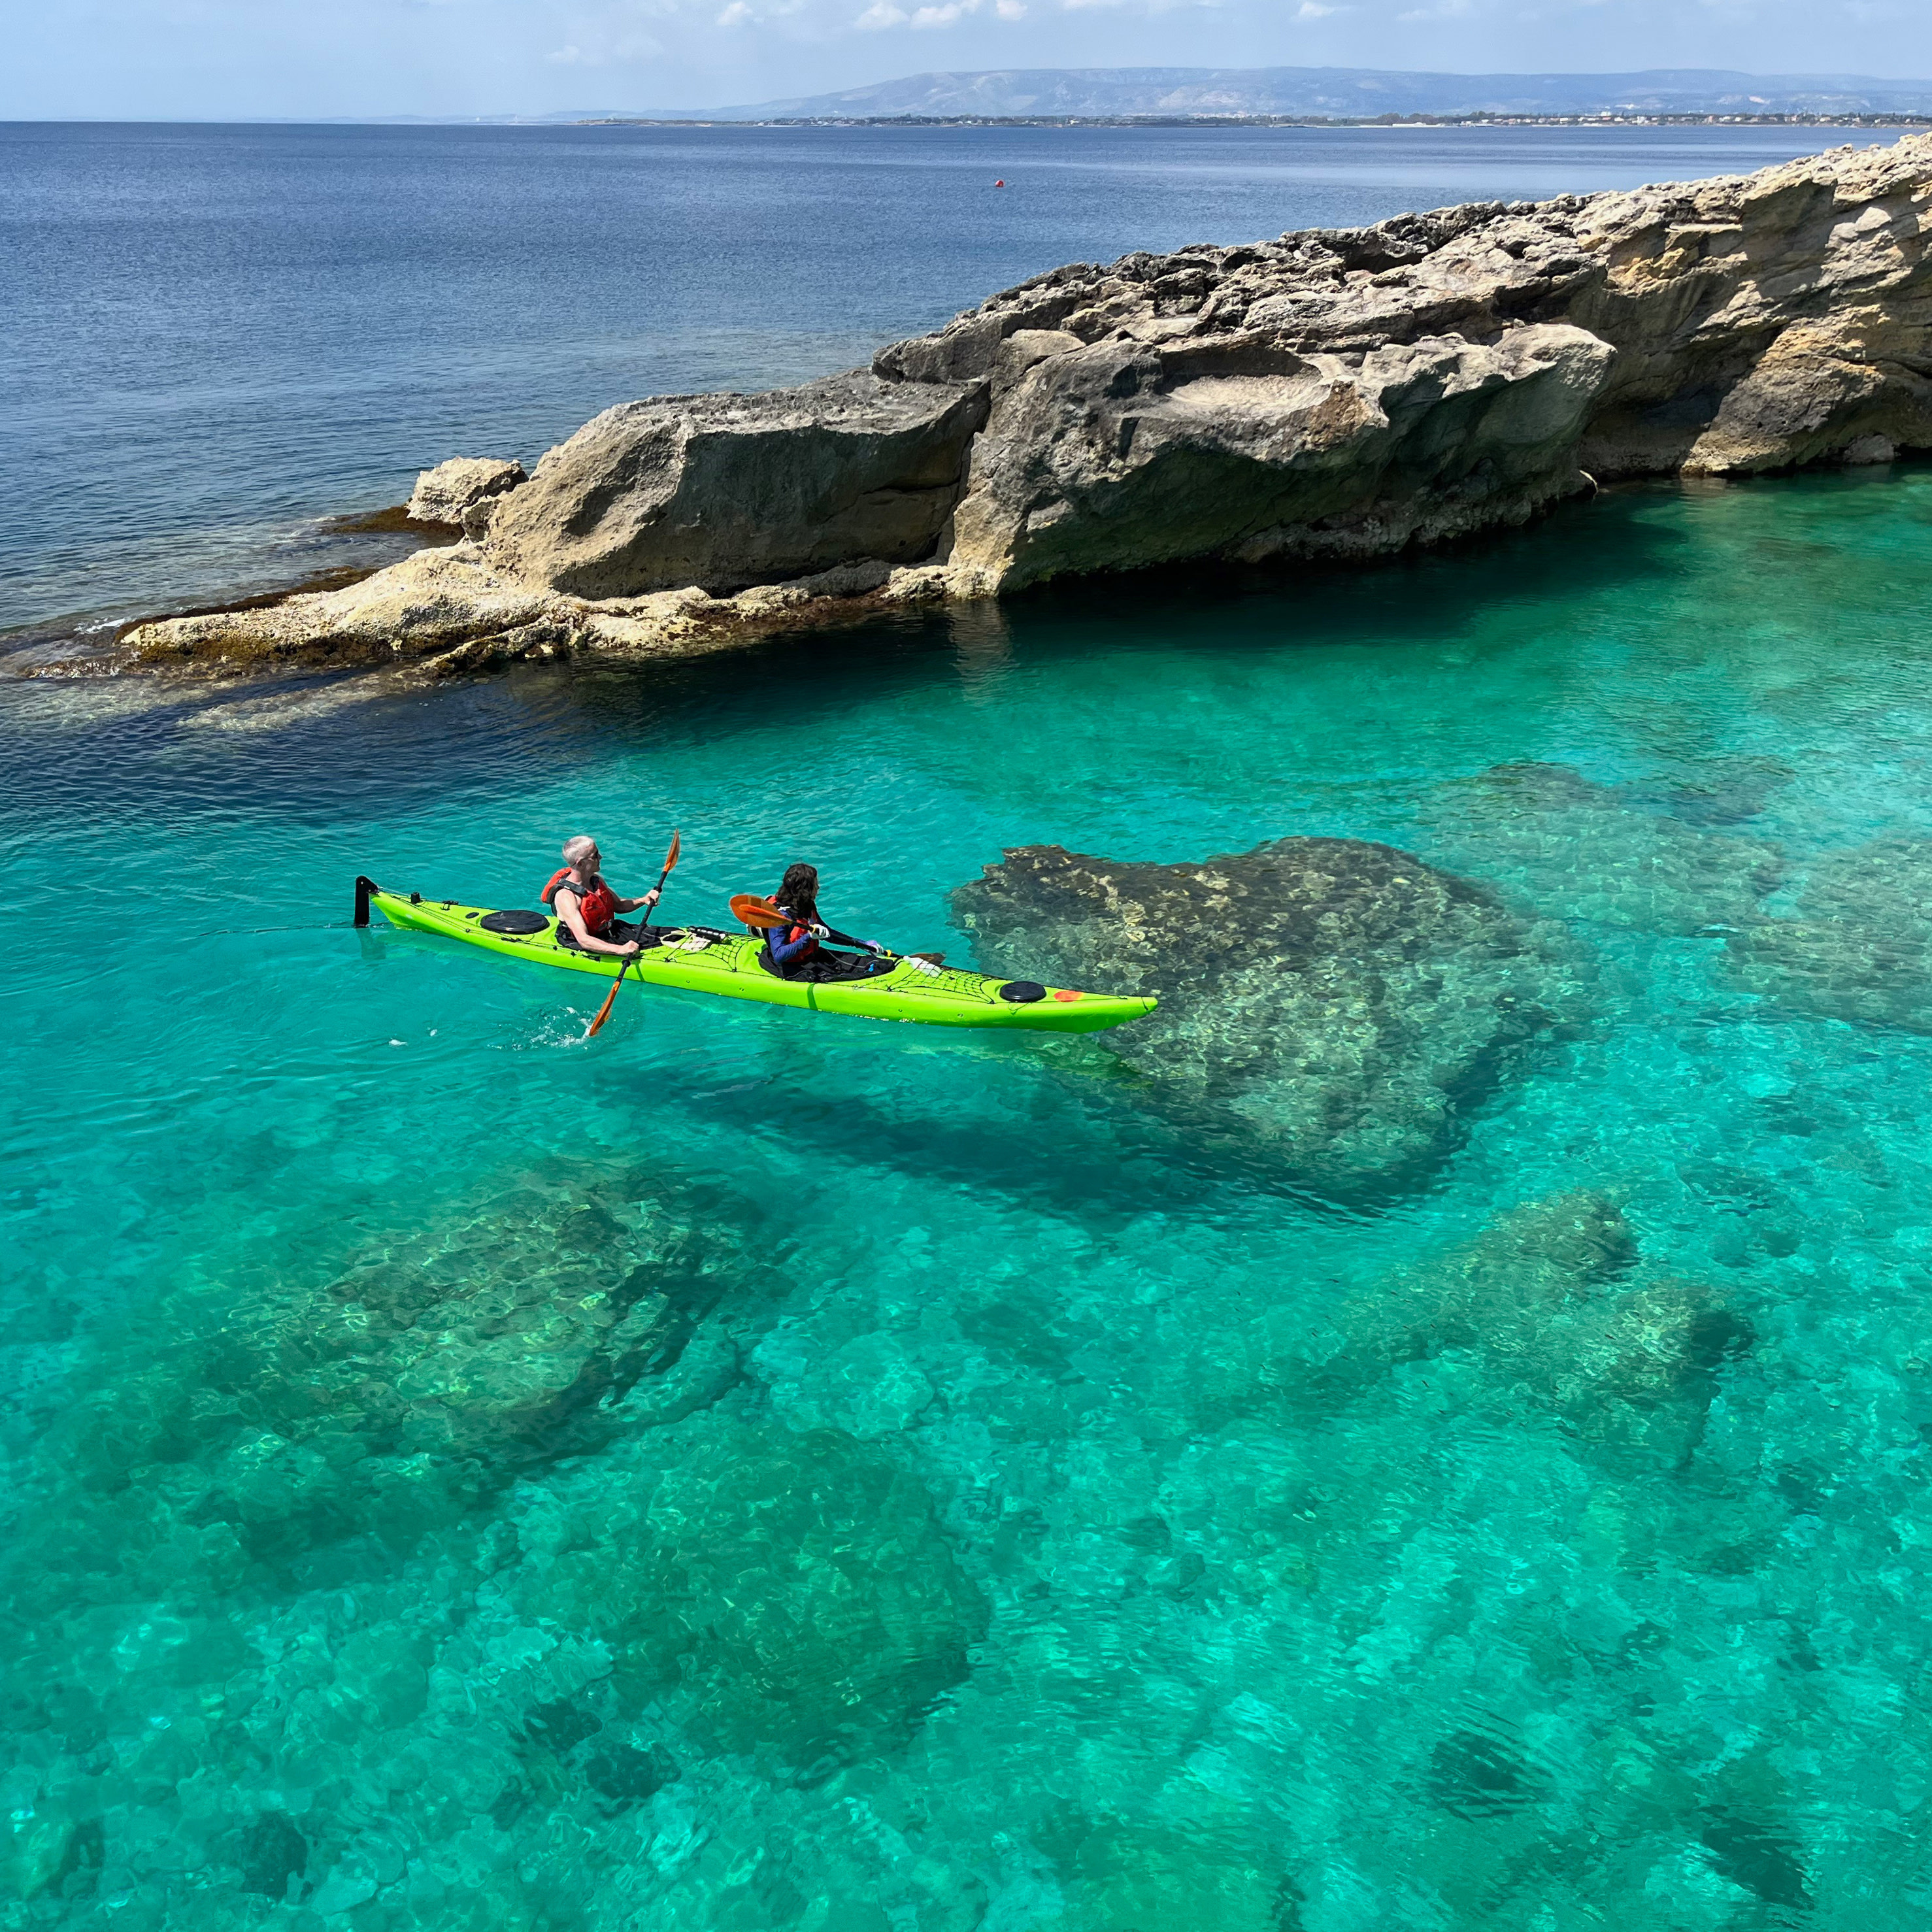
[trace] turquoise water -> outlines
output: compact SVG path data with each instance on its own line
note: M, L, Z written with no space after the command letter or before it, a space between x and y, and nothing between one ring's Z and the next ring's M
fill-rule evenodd
M1922 1814L1932 1758L1922 1686L1932 1392L1928 626L1932 472L1607 495L1515 538L1311 585L1154 581L781 645L675 670L534 675L356 705L332 688L188 694L141 682L4 686L9 1108L4 1126L6 1924L26 1927L1146 1931L1904 1925L1932 1906ZM1392 842L1560 928L1578 1009L1478 1105L1433 1168L1373 1201L1330 1197L1163 1106L1100 1040L982 1040L626 989L603 1035L580 1037L601 987L347 921L353 874L472 900L528 903L566 832L596 831L619 882L640 890L675 824L685 844L667 910L700 919L808 854L844 926L967 956L947 895L1017 844L1175 862L1300 833ZM1673 1309L1698 1310L1690 1353L1658 1343Z

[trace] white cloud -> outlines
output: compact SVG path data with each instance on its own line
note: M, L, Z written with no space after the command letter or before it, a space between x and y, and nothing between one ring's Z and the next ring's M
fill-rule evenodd
M1346 10L1337 6L1317 4L1317 0L1302 0L1294 16L1298 20L1310 21L1327 17Z
M731 27L751 22L756 18L752 9L744 0L732 0L716 16L716 25L723 27Z
M855 22L861 28L878 30L906 26L915 29L936 29L950 27L981 11L986 0L939 0L939 4L923 4L909 13L894 0L874 0ZM1025 0L994 0L993 11L998 20L1016 22L1026 16Z

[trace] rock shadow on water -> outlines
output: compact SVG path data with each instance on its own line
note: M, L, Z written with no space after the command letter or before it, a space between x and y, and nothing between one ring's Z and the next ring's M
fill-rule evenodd
M1526 1068L1534 1043L1572 1029L1585 1007L1580 964L1559 928L1521 917L1493 892L1385 844L1336 838L1288 838L1242 854L1171 866L1094 857L1052 846L1016 848L952 896L956 917L974 934L981 961L995 970L1110 992L1158 991L1162 1004L1151 1016L1101 1037L1156 1109L1204 1136L1269 1159L1297 1184L1340 1202L1369 1200L1422 1185L1462 1139L1474 1111Z

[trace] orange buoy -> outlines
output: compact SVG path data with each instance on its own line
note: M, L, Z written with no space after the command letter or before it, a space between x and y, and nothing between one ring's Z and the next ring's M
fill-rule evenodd
M1006 184L1004 179L996 179L994 184L996 188L1004 188Z

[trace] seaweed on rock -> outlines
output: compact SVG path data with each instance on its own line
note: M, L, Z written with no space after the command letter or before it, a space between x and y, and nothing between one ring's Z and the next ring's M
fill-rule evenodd
M952 896L956 916L975 934L981 959L998 970L1039 972L1103 991L1159 991L1158 1012L1106 1039L1106 1048L1147 1078L1161 1103L1280 1159L1300 1184L1336 1197L1416 1183L1455 1145L1471 1111L1520 1068L1530 1042L1574 1021L1582 1006L1578 965L1558 928L1522 919L1490 891L1384 844L1335 838L1288 838L1244 854L1172 866L1119 861L1040 846L1014 850Z

